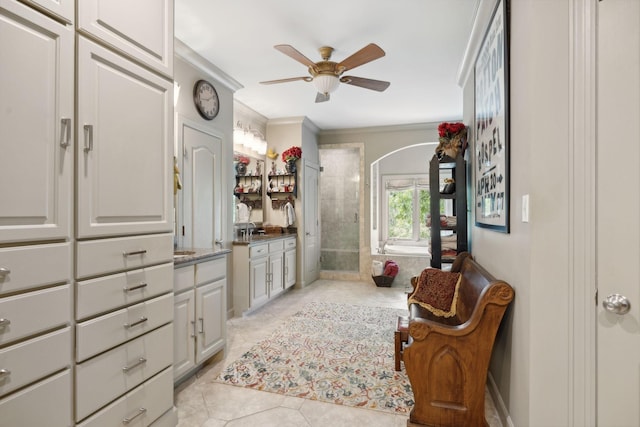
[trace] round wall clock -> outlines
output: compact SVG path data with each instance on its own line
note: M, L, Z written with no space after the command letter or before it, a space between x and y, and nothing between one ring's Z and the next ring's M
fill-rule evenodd
M211 120L217 116L220 107L218 95L215 89L211 83L205 80L198 80L194 87L194 103L199 114L206 120Z

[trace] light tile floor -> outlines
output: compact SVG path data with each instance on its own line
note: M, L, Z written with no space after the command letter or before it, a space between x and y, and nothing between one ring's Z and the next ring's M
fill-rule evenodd
M375 410L362 409L292 397L212 382L222 369L237 359L256 343L269 335L287 318L311 301L330 301L382 307L406 308L405 288L378 288L373 283L327 280L321 279L302 289L292 289L254 313L227 321L227 346L224 354L220 354L194 375L176 388L175 399L179 420L178 427L272 427L326 427L356 426L365 425L371 427L405 427L409 417ZM486 416L490 427L503 427L487 391L486 406Z

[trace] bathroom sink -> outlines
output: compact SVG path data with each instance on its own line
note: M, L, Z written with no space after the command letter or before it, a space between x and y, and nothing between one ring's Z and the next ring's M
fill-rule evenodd
M189 250L175 250L173 256L174 258L178 258L187 256L194 255L195 253L195 251Z

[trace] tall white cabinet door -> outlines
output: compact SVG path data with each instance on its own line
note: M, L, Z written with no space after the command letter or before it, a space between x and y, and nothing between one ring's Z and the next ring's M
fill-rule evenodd
M0 243L63 238L69 236L72 200L73 148L73 96L74 72L73 68L74 48L73 28L62 25L24 5L6 0L0 0L0 133Z
M77 234L79 238L172 231L171 197L172 175L172 136L173 86L171 82L86 39L78 37L78 114L77 133L79 141L77 160Z
M197 340L196 363L200 363L219 350L224 346L225 338L226 304L226 280L220 280L215 282L196 288L196 320Z
M80 0L78 4L78 25L79 31L89 33L142 62L168 76L173 76L173 50L174 0Z
M42 9L56 16L63 21L69 24L72 24L74 20L74 0L18 0L26 4L32 5L37 8Z

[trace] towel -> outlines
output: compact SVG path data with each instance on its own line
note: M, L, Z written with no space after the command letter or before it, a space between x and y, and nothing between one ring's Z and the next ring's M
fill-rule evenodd
M285 226L288 227L293 225L294 224L296 219L295 212L293 205L289 202L287 202L285 206Z
M247 205L243 203L238 203L237 207L238 211L237 220L238 223L247 223L249 222L249 218L250 212Z

